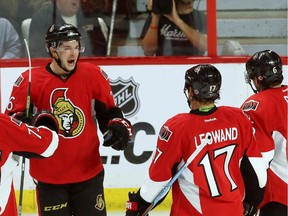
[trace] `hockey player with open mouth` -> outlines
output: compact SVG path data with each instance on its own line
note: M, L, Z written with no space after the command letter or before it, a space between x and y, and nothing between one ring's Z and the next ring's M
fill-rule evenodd
M32 79L31 86L31 107L37 110L47 110L53 113L59 124L59 147L53 156L44 160L36 159L30 159L30 174L36 181L38 211L41 216L107 216L103 184L104 178L104 170L99 151L100 143L97 131L97 125L104 136L104 146L110 146L116 150L125 150L132 135L132 127L129 121L125 119L120 108L115 105L108 77L100 67L91 63L79 62L79 58L85 47L80 33L77 28L70 24L50 25L45 38L47 51L53 60L42 68L32 68L31 75ZM26 82L21 82L29 76L27 71L20 75L17 84L13 86L10 102L11 106L5 112L9 114L26 109L23 97L27 90Z

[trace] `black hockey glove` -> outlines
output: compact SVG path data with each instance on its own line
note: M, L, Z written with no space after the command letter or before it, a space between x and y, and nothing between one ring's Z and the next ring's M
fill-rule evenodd
M37 113L33 119L33 126L37 127L41 126L45 126L50 129L58 133L59 125L57 120L51 112L47 111L42 111L38 113Z
M25 112L17 112L12 115L13 118L29 125L33 125L32 124L33 115L32 117L30 114L28 118Z
M126 203L126 216L141 216L149 206L151 203L146 202L140 195L140 191L139 189L137 193L133 192L129 192L128 195L129 199Z
M244 202L243 204L244 208L244 214L242 215L247 216L253 216L255 215L257 211L257 207Z
M113 149L118 150L123 150L127 147L128 143L132 136L132 126L129 120L120 118L115 118L111 120L110 120L107 127L107 131L104 134L104 141L103 145L106 146L111 146Z

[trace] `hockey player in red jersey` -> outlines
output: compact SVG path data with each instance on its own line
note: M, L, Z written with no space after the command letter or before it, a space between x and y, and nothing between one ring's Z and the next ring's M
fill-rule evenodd
M97 133L97 125L104 134L104 145L117 150L124 150L127 145L132 134L131 122L124 118L121 109L116 106L107 76L100 67L93 64L78 62L80 54L85 48L80 34L77 28L69 24L50 26L46 35L46 48L53 60L44 68L32 68L31 95L30 100L36 110L50 110L59 122L59 147L53 156L44 160L36 159L30 159L30 175L38 181L36 187L37 193L38 209L40 216L106 216L106 209L103 186L104 170L99 151L99 139ZM10 106L6 108L6 113L11 114L25 109L25 96L27 88L28 70L20 75L13 88L10 99ZM93 117L95 112L98 125Z
M188 113L181 113L167 120L162 127L158 136L157 145L155 155L149 168L149 174L144 183L138 191L128 194L129 200L126 205L126 216L132 216L141 215L172 177L197 149L204 145L203 149L198 152L190 163L172 186L172 199L171 216L232 216L250 215L251 209L259 204L263 197L263 188L266 182L267 174L265 165L255 142L251 123L240 109L226 106L216 106L214 101L220 97L219 93L221 86L221 74L213 65L196 65L185 72L185 91L189 106L192 110ZM244 188L244 178L250 181L250 188Z
M245 101L241 107L250 118L256 131L255 135L260 148L264 157L270 164L268 171L268 176L267 185L265 189L265 194L264 199L260 206L260 216L287 216L288 166L287 126L287 116L288 90L287 85L281 85L283 80L282 64L281 59L278 54L270 50L263 50L254 54L246 63L246 81L252 88L255 94L251 96Z
M57 128L57 123L53 116L50 114L45 113L37 115L33 123L36 127L26 124L13 117L0 113L0 216L18 216L13 183L13 171L19 162L13 158L13 153L18 153L24 156L32 156L42 158L51 156L58 146L58 136L56 132ZM50 126L51 130L47 128L47 122L50 122ZM46 123L46 127L39 125L43 125L43 119Z

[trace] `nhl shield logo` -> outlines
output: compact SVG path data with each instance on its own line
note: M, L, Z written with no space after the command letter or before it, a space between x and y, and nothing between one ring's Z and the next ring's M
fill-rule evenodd
M117 106L121 108L125 115L125 117L130 117L135 115L138 111L140 107L140 101L138 96L138 92L139 84L134 81L133 77L131 77L127 80L123 80L120 76L117 80L110 80L110 83L114 97L115 103Z

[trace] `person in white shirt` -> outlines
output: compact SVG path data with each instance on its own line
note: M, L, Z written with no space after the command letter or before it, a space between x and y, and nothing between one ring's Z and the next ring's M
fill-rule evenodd
M18 33L17 33L15 29L8 19L4 18L0 18L0 59L5 59L20 58L22 54L22 48Z

